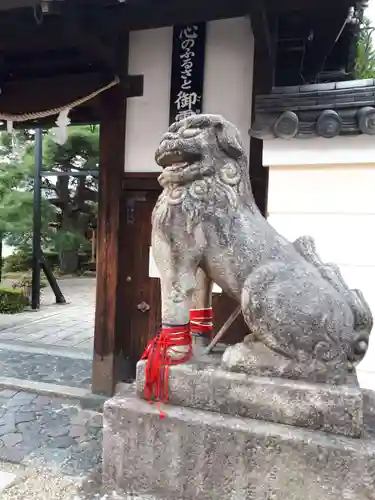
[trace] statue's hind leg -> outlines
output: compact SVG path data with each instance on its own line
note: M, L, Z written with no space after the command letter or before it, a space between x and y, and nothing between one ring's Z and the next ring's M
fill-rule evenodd
M244 285L241 300L241 306L243 315L246 323L251 333L245 337L244 341L233 346L229 346L226 350L222 359L222 367L228 371L243 372L257 376L260 375L277 376L288 371L288 367L291 363L291 358L290 353L286 352L273 336L273 332L264 327L260 328L260 323L259 314L256 312L257 302L262 300L261 296L256 292L259 290L259 280L264 284L268 281L274 279L275 274L270 266L265 266L258 269L256 274L249 276ZM255 276L256 282L253 282Z
M332 263L323 263L317 252L315 243L313 238L309 236L303 236L294 241L294 246L301 255L318 269L324 279L330 282L333 287L344 297L350 308L354 316L353 335L356 335L354 351L351 357L351 361L358 362L362 360L367 351L368 347L370 334L373 327L373 316L367 302L364 297L361 291L350 289L343 277L338 266Z

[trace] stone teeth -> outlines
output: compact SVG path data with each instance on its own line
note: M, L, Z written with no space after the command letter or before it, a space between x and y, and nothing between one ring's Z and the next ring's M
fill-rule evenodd
M172 170L177 170L185 167L189 165L188 164L187 162L178 162L180 163L175 163L165 168Z

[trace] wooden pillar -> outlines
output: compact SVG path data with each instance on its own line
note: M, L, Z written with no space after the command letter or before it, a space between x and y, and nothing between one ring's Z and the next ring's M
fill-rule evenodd
M256 204L263 215L267 218L268 189L269 177L269 168L263 165L263 142L262 140L251 137L250 142L249 169L251 184ZM265 56L259 42L255 39L253 77L253 91L252 114L252 123L254 119L255 105L255 97L260 94L269 92L272 87L274 66L265 65L264 60Z
M103 94L101 101L100 147L98 219L97 232L97 277L94 352L92 376L92 392L112 395L116 382L116 358L119 342L117 336L119 332L117 327L118 309L120 305L118 300L119 254L120 203L122 192L122 183L124 171L126 109L126 102L121 87L117 85ZM128 44L124 42L122 51L127 51L123 55L123 66L127 72Z
M92 229L91 248L91 261L92 263L96 263L97 245L96 232L96 228L95 228L93 229Z
M250 164L249 162L251 184L256 204L263 215L263 216L267 217L268 191L269 173L269 169L270 168L263 166L263 141L255 138L251 138L250 143Z

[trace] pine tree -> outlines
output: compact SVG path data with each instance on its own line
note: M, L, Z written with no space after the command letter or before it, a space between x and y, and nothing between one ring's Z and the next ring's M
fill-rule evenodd
M76 177L57 177L54 181L50 177L43 179L43 185L45 196L56 209L56 231L53 238L53 244L60 257L60 268L62 272L72 273L78 270L78 251L88 247L85 235L91 224L95 226L98 184L97 176L88 175ZM44 169L59 172L80 172L84 170L97 171L99 167L99 131L90 127L71 127L67 142L63 145L59 145L54 142L50 133L45 139Z
M42 178L42 246L46 249L58 252L60 261L61 272L73 273L78 270L78 252L88 244L85 235L89 226L96 223L97 177L90 175L77 177L59 176L54 177L46 176ZM11 134L1 133L0 141L0 233L10 245L15 246L19 251L30 253L32 238L33 201L34 153L33 131L25 131ZM57 172L76 172L84 170L94 171L98 170L99 150L98 130L87 127L70 127L67 143L60 145L55 143L51 132L45 132L43 142L43 170Z
M373 42L373 37L375 30L371 26L370 19L364 18L362 23L357 46L357 52L355 70L356 78L358 79L375 78L375 50Z

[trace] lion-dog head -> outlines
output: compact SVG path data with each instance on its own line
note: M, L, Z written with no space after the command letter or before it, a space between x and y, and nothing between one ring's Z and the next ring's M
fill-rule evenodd
M214 175L217 168L221 168L231 160L241 167L241 175L245 175L247 161L242 144L240 134L234 125L219 115L204 115L195 115L171 125L167 133L163 136L155 155L155 160L164 170L159 180L164 187L167 183L183 184L205 176ZM186 170L190 171L190 175L183 175ZM193 164L195 168L191 168Z
M155 155L156 162L164 169L158 179L164 190L155 208L154 215L154 222L160 221L166 228L171 222L172 212L180 211L190 231L203 218L204 214L216 213L220 210L235 210L240 199L246 204L253 201L247 165L247 159L242 144L239 132L233 124L218 115L194 115L186 119L172 124L167 133L163 136Z

